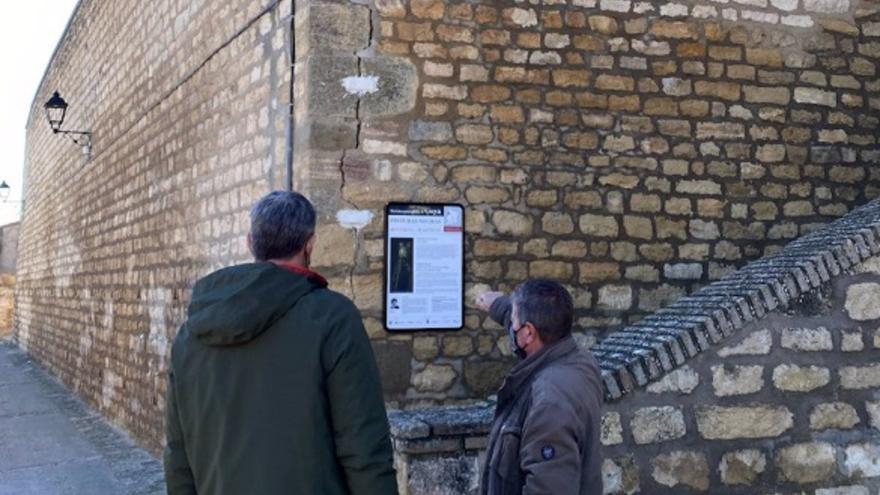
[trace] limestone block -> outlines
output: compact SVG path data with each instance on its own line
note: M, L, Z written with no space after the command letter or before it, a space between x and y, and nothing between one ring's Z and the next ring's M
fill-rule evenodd
M624 458L606 459L603 460L602 471L604 495L631 495L640 492L640 486L639 469L632 457L622 457Z
M798 351L829 351L833 350L832 337L830 331L824 327L818 327L816 328L783 328L781 336L781 347Z
M511 363L507 361L501 361L481 359L464 361L464 378L466 383L473 392L483 397L496 392L500 386L504 377L510 368Z
M599 288L598 303L598 307L606 309L624 310L629 309L632 305L633 295L631 286L626 285L606 285Z
M437 365L431 364L415 374L413 378L413 384L419 391L428 392L442 392L449 388L454 382L457 377L457 374L451 365Z
M682 412L679 408L665 406L663 407L648 407L639 409L634 413L631 425L633 436L637 444L657 443L683 437L687 433Z
M777 452L776 461L780 471L780 480L803 484L824 481L831 477L836 470L835 448L829 443L803 443L786 447Z
M871 282L852 284L847 288L846 295L845 309L851 319L858 321L865 321L880 318L880 290L880 284Z
M863 486L840 486L842 487L826 488L821 488L816 490L815 495L870 495L870 494L867 488Z
M669 392L684 394L689 394L693 392L699 384L700 378L698 372L686 365L665 375L659 380L648 385L647 390L648 392L657 394Z
M855 408L844 402L832 402L819 404L810 411L810 427L814 430L837 429L850 429L859 424L860 420Z
M867 401L866 404L866 409L869 418L870 426L875 429L880 430L880 401Z
M521 213L504 210L498 210L493 213L492 220L499 233L508 235L521 236L528 235L533 232L533 222L532 218Z
M814 366L804 367L793 365L784 364L776 367L773 372L773 381L774 385L777 389L785 391L808 392L827 385L830 381L830 370L826 368Z
M708 463L704 454L696 452L676 451L658 456L652 460L653 469L652 476L660 484L671 487L682 485L692 488L698 491L706 491L709 487L709 470Z
M848 446L845 451L845 458L842 470L847 477L854 479L868 478L880 476L880 444L872 441Z
M738 344L725 347L718 351L718 356L723 357L743 355L765 355L770 352L772 345L772 336L770 331L765 329L756 331L745 338Z
M785 406L743 406L735 407L705 406L697 409L697 426L702 438L713 440L749 438L769 438L776 437L793 427L793 414Z
M602 445L617 445L623 443L623 433L620 413L615 412L607 412L603 414L601 422L601 432L600 437Z
M722 397L740 395L745 395L758 392L764 387L763 370L763 366L738 366L718 365L711 368L713 380L713 385L715 396Z
M748 449L725 453L722 458L719 468L722 482L728 485L752 485L766 469L766 457L760 450L752 449Z
M880 364L865 366L851 366L843 367L839 370L841 383L841 387L845 389L863 389L880 387Z

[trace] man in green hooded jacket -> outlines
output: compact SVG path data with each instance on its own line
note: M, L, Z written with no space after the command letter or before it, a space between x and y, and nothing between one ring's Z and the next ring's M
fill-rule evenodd
M248 244L257 262L224 268L201 279L195 285L187 319L177 335L172 350L166 406L167 445L164 456L167 490L172 495L396 495L397 489L389 432L379 374L359 311L348 298L328 289L326 280L308 268L315 240L316 212L307 199L297 193L276 191L262 198L252 209Z

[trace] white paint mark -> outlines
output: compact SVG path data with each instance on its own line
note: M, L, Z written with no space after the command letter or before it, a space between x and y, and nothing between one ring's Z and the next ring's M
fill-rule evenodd
M346 228L353 228L357 230L360 230L371 222L374 214L368 210L341 210L337 212L336 218L340 225Z
M358 96L363 96L379 91L379 76L350 76L341 80L342 85L347 92Z

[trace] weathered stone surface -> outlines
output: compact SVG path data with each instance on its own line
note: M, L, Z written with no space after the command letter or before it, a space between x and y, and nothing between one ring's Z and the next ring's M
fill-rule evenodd
M871 427L877 430L880 430L880 401L867 401L866 404L866 410L868 414L869 422Z
M528 235L532 233L533 229L533 222L532 218L523 214L517 212L504 210L499 210L494 213L492 219L495 226L499 233L504 234L518 236Z
M880 476L880 444L875 441L856 444L848 446L845 451L845 459L843 463L842 470L846 476L853 479L868 478Z
M880 387L880 364L875 364L866 366L849 366L843 367L839 370L841 385L844 389L863 389Z
M419 390L427 392L441 392L449 388L457 378L457 374L451 366L447 365L435 365L431 364L415 374L413 378L413 385Z
M766 457L761 451L754 449L749 449L725 453L722 457L719 467L722 483L729 485L752 485L765 470L767 465Z
M497 391L505 375L511 366L509 362L486 360L480 359L478 360L467 360L464 364L464 375L465 383L477 394L481 396L487 396Z
M407 475L406 484L409 493L429 495L459 495L463 493L472 493L479 477L480 469L480 458L476 455L463 455L461 456L414 456L410 459L406 468Z
M683 437L686 433L686 428L682 411L674 407L648 407L636 410L631 423L631 427L634 439L637 444L657 443Z
M781 338L781 345L783 348L801 351L828 351L833 350L833 346L831 332L823 327L817 327L815 328L783 328Z
M745 355L765 355L770 352L772 345L772 336L769 330L759 330L746 337L738 344L731 346L725 347L718 351L718 356L723 357Z
M865 321L880 318L880 304L876 303L880 300L880 284L871 282L851 284L847 289L846 294L845 310L852 319L858 321Z
M607 446L620 444L623 443L623 433L620 413L614 412L607 412L603 414L601 422L601 433L600 438L602 444Z
M580 217L579 222L580 229L584 234L602 237L616 237L618 233L618 225L617 220L613 217L603 216L591 214L585 214Z
M605 495L631 495L640 492L640 483L639 468L635 463L633 457L628 457L609 459L604 459L602 465L603 487Z
M763 372L764 368L761 366L739 366L717 365L711 367L713 382L714 392L716 396L721 397L750 394L760 391L764 385Z
M665 375L659 380L647 386L647 391L651 393L662 393L671 392L683 394L689 394L693 392L699 384L700 378L698 372L686 365Z
M775 368L773 372L773 383L776 388L783 391L808 392L823 387L829 383L831 374L828 368L813 366L803 367L796 365L783 364Z
M598 303L599 307L609 309L624 310L629 309L632 305L633 294L631 286L625 285L604 285L599 290Z
M696 452L677 451L657 456L652 462L653 470L652 475L655 481L665 486L674 487L683 485L699 491L706 491L709 487L709 466L704 454Z
M704 406L697 409L697 426L702 438L713 440L748 438L770 438L778 436L793 427L793 414L786 407L780 406L723 407L719 406Z
M796 483L812 483L827 480L835 471L836 463L834 446L827 443L802 443L783 448L778 452L776 461L780 471L780 479Z
M857 413L852 406L844 402L821 403L811 410L809 419L811 429L817 430L834 429L850 429L857 425L860 421Z
M868 489L862 486L840 486L842 487L828 488L821 488L816 490L815 495L870 495Z

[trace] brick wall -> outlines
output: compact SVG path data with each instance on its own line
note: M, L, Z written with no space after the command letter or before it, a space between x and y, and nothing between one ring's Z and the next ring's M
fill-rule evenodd
M634 326L611 335L595 349L607 385L601 435L605 494L767 493L872 494L880 487L880 314L876 303L880 295L880 203L874 202L833 225L793 243L771 259L763 259L736 273L743 277L758 268L769 275L764 281L739 284L743 292L732 292L722 279L689 298L709 302L704 310L692 310L693 315L710 314L720 330L714 338L707 324L692 332L677 331L693 325L670 313L657 313L645 327ZM391 415L402 494L449 495L476 493L492 408L474 407L416 412L397 412ZM761 295L741 305L739 301L761 284L789 286L787 271L798 279L789 289L778 286L764 294L788 294L790 298ZM731 324L734 311L742 318ZM730 293L717 298L719 288Z
M169 344L183 318L191 286L198 277L221 266L249 259L244 239L248 228L247 209L257 197L284 184L284 145L290 90L290 2L258 1L148 2L83 0L76 11L37 92L28 123L25 205L19 249L15 339L37 360L100 411L156 451L163 437L163 401ZM58 89L70 105L65 127L93 132L93 153L89 160L68 139L51 133L41 106Z
M494 287L507 290L526 277L547 276L565 282L576 295L578 338L585 346L752 260L777 251L783 245L876 196L880 178L872 167L880 158L877 135L880 96L876 68L880 47L876 4L832 0L664 3L584 0L532 2L379 1L373 2L304 2L302 24L324 33L330 23L346 34L337 42L298 30L304 69L299 88L319 105L297 114L300 139L297 180L325 211L321 236L335 240L315 259L337 287L345 288L364 312L383 369L388 399L399 405L451 403L491 394L510 360L500 330L471 308L464 332L388 336L381 327L382 207L389 200L448 201L464 203L467 213L467 295ZM364 84L345 86L346 79Z

